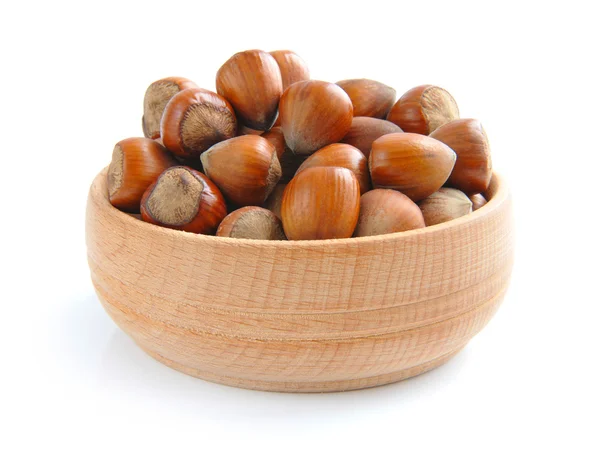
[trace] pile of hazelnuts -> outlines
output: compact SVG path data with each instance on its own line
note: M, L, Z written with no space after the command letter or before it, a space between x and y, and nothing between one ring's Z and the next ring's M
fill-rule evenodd
M336 239L384 234L426 227L463 216L487 203L483 195L493 176L488 139L480 121L460 118L456 101L446 90L429 84L412 88L396 101L396 90L382 83L364 78L332 83L310 79L307 66L296 53L285 50L270 52L250 50L233 55L216 73L216 93L202 88L186 78L170 77L153 82L145 92L142 125L145 138L129 138L116 143L107 175L109 201L116 207L155 225L201 234L250 239L289 240Z

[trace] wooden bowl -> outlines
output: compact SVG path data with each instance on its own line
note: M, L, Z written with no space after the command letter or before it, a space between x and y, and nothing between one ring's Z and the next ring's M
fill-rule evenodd
M382 385L415 376L445 363L485 326L500 305L509 282L513 253L513 233L510 198L503 180L495 174L487 195L490 201L476 212L447 223L402 233L352 239L308 241L268 241L229 239L181 232L147 224L109 205L105 170L98 175L90 189L87 208L86 235L92 282L107 313L140 347L157 360L181 372L218 383L260 390L296 392L340 391Z

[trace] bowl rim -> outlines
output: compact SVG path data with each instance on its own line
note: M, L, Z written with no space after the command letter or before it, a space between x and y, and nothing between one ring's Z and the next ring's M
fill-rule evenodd
M201 234L172 229L148 223L136 218L129 213L123 212L116 208L109 202L106 178L108 167L104 167L93 180L89 193L89 198L98 202L101 209L110 211L121 220L126 228L139 229L144 229L169 236L180 236L189 240L200 242L209 242L215 244L257 246L266 246L286 249L337 245L342 246L348 246L390 241L411 237L417 237L456 228L475 221L491 214L504 204L510 195L505 178L497 172L493 172L490 184L484 195L487 200L487 195L493 186L494 193L484 206L469 214L440 224L406 231L372 236L337 239L313 240L269 240L243 239Z

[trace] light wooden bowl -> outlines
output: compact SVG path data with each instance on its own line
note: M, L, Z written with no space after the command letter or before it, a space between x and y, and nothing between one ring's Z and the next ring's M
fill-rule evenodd
M446 362L486 325L500 305L509 282L513 253L513 233L510 198L502 179L495 174L487 195L491 200L480 210L454 221L409 232L345 240L299 241L286 242L228 239L187 233L149 225L110 206L107 195L105 170L98 175L90 189L87 208L86 233L89 265L94 286L107 313L148 354L170 367L199 378L238 387L274 391L303 392L339 391L383 385L420 374Z

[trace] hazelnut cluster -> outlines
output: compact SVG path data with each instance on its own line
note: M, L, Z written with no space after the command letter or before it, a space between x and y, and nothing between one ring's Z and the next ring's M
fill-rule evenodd
M331 239L377 235L426 227L463 216L487 203L483 195L492 176L488 139L480 121L460 118L456 100L445 90L432 84L415 87L396 100L396 90L382 83L366 79L343 80L336 84L310 79L308 68L299 55L287 50L270 52L251 50L235 54L221 66L216 75L216 93L199 87L194 82L178 76L154 81L145 92L142 126L145 137L124 139L116 144L107 176L109 202L122 211L141 214L141 219L160 226L202 234L252 239L291 240Z

